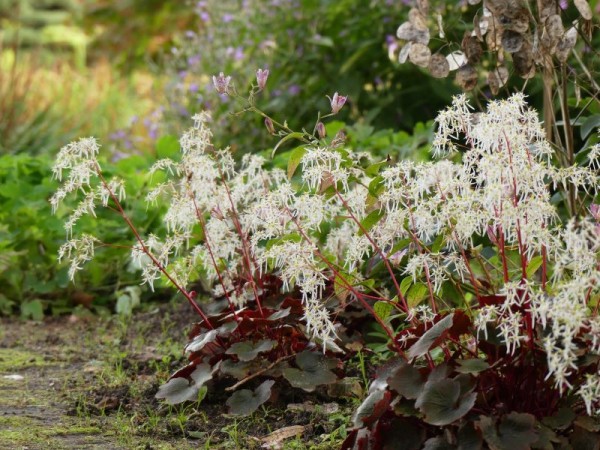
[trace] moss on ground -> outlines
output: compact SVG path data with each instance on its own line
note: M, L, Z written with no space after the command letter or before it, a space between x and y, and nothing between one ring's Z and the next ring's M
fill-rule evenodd
M0 374L16 373L21 370L32 367L41 367L49 364L49 362L45 361L44 357L36 353L27 350L6 348L0 348Z

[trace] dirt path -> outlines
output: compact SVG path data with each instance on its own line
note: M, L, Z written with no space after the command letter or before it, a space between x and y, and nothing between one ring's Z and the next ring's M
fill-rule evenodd
M148 375L151 364L164 377L160 367L162 357L151 344L160 342L165 345L164 328L148 334L152 327L141 330L138 324L149 324L163 315L157 311L137 317L143 320L127 325L114 318L109 320L91 317L79 318L75 316L51 319L38 323L4 319L0 324L0 449L118 449L141 448L149 449L192 448L191 442L184 437L177 438L172 434L162 437L133 428L131 421L136 412L132 410L130 387L134 385L143 394L144 386L157 384L155 378ZM151 394L148 399L139 398L140 403L153 400ZM169 365L172 361L167 352L165 362ZM132 370L127 372L124 368L126 362ZM132 340L130 334L140 337ZM173 342L167 337L167 345ZM145 369L139 366L144 361Z
M292 397L282 404L269 406L248 417L237 419L226 415L225 399L216 387L201 404L188 404L172 407L158 402L154 397L158 387L175 369L183 365L182 348L185 339L183 331L189 326L190 316L186 305L163 305L139 314L126 322L115 317L104 319L88 315L46 319L43 323L23 322L16 319L0 319L0 449L146 449L260 449L270 435L284 430L288 435L282 448L327 450L338 448L347 426L350 410L342 411L337 403L323 409L318 398L308 395Z

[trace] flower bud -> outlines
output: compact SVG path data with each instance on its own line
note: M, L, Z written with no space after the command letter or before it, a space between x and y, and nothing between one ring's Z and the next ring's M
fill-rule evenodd
M325 126L322 122L318 122L316 126L316 130L318 135L320 139L323 139L326 135L326 130Z
M592 216L596 221L600 221L600 204L593 204L593 202L590 206L590 211Z
M347 96L341 96L336 91L331 99L328 95L327 97L329 98L332 111L333 114L337 114L342 108L346 102L347 98Z
M269 70L267 69L258 69L256 73L256 76L257 84L260 90L262 90L265 88L266 84L269 74Z
M227 94L227 93L231 79L231 76L224 76L223 72L219 72L221 73L217 76L213 76L212 78L215 89L219 94Z
M271 119L267 117L264 122L267 129L269 133L273 135L275 134L275 130L274 125Z

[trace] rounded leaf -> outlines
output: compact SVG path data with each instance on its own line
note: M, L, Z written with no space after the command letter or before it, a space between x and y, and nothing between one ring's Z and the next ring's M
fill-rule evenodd
M271 389L274 383L274 379L265 381L253 391L246 389L237 391L228 399L226 403L229 408L229 413L231 414L243 416L248 415L255 411L261 405L269 399L271 395Z
M431 75L436 78L444 78L448 76L449 72L449 64L447 58L440 54L435 54L431 56L428 69Z
M425 45L421 43L413 43L410 48L408 57L411 62L416 65L420 67L427 68L429 65L431 56L431 52L429 48Z
M465 415L473 408L476 400L477 394L473 392L467 394L461 397L461 386L459 382L452 379L445 378L440 380L428 381L425 385L421 394L416 400L415 405L425 416L424 421L432 425L441 426L451 424Z
M309 392L314 390L316 386L334 383L338 378L330 369L337 366L337 360L328 358L324 354L308 351L304 351L296 356L296 363L299 368L288 367L283 370L283 375L290 383L294 387L300 388Z
M256 358L259 353L263 352L268 351L274 348L276 341L270 340L262 340L255 343L245 341L236 343L231 346L225 353L235 355L239 358L240 361L250 361Z

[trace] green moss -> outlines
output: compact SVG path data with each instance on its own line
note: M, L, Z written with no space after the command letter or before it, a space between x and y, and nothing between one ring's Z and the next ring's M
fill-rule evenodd
M63 422L59 425L53 426L42 420L24 416L5 416L0 418L0 448L13 448L17 444L45 444L52 448L73 448L90 441L96 441L101 432L100 428L88 425L84 426L75 423L71 424L67 424Z
M48 365L49 363L45 361L43 357L35 353L27 351L10 349L0 349L0 374L11 373L16 373L20 370L30 367L38 367Z

